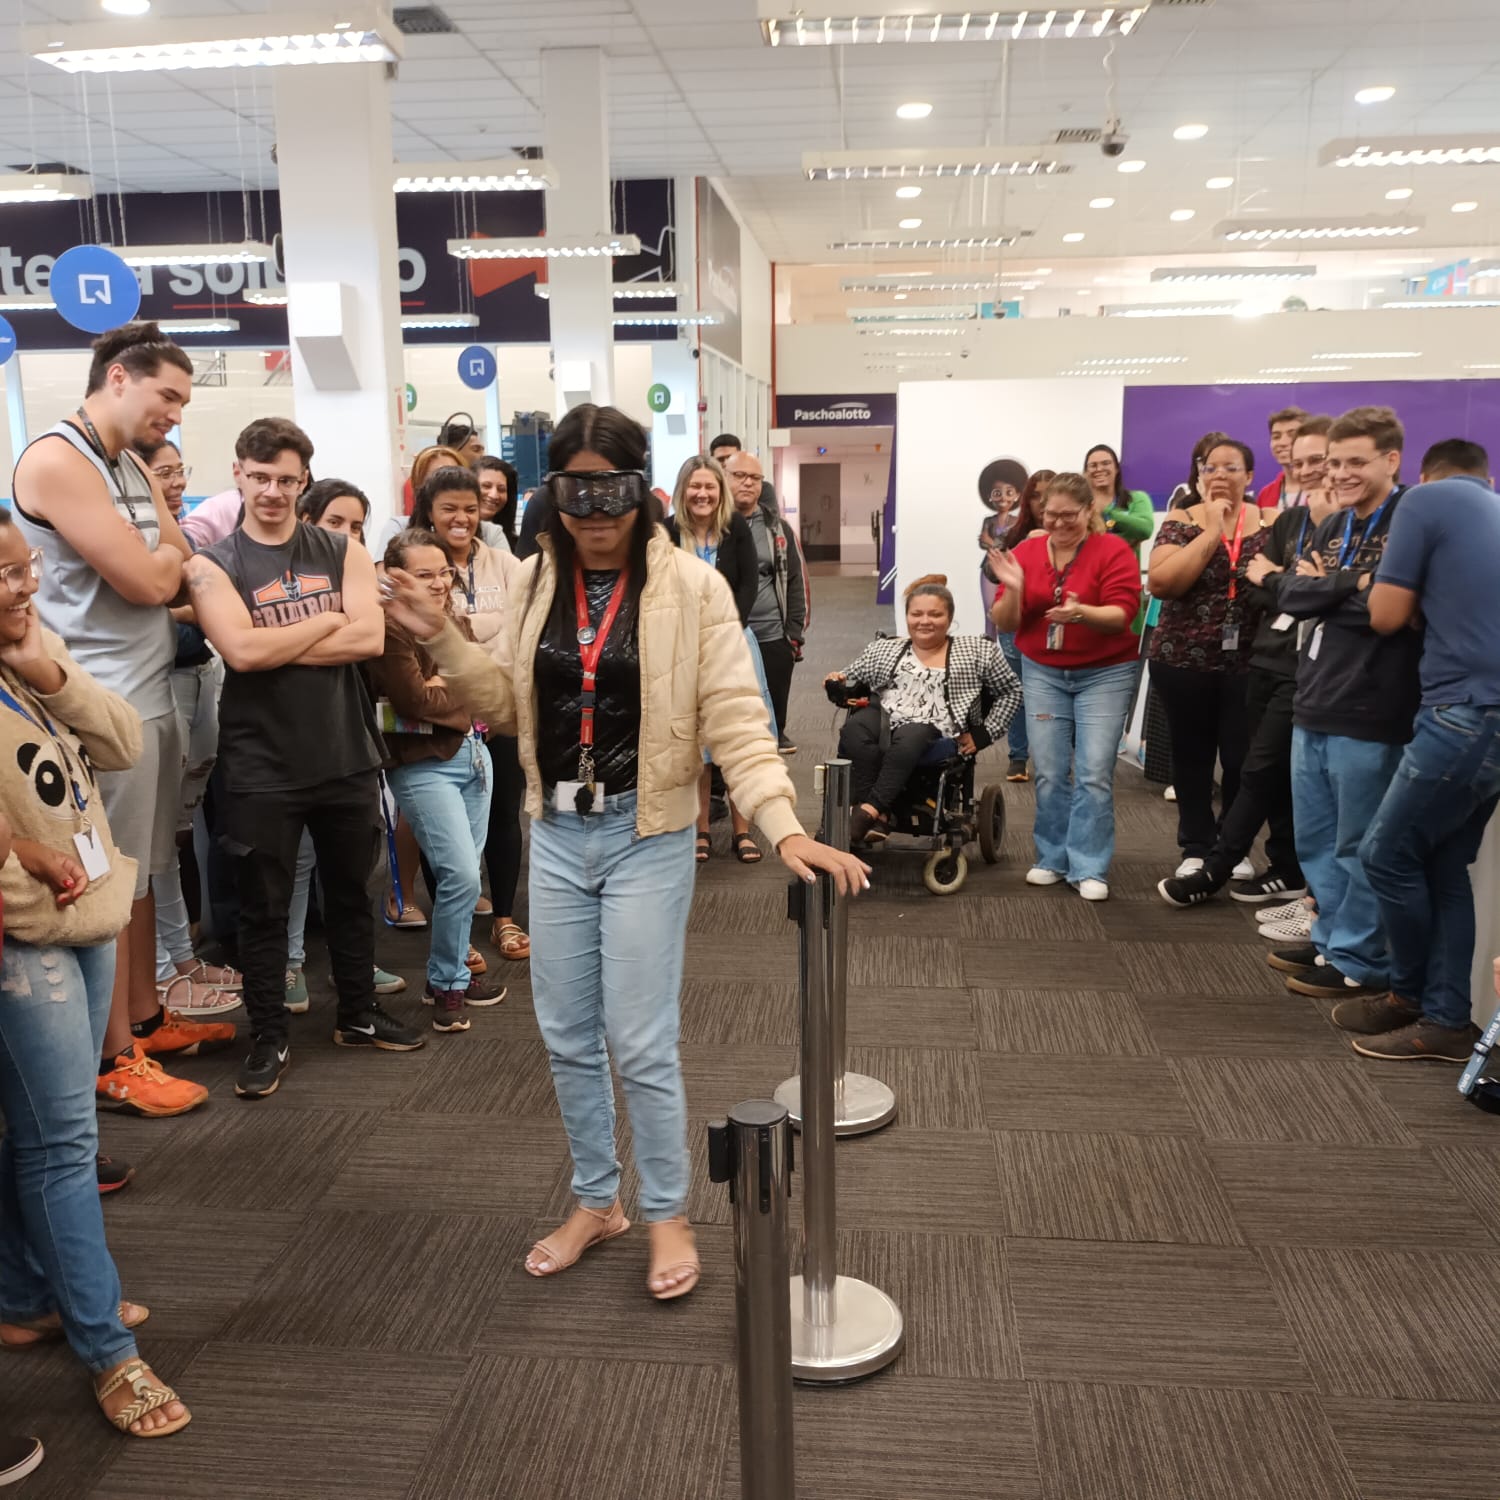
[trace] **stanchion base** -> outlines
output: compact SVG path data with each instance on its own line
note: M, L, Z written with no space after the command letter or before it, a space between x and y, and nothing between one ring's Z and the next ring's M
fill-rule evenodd
M803 1278L798 1274L790 1279L792 1360L793 1380L823 1384L853 1382L881 1370L897 1357L905 1344L903 1316L892 1299L874 1286L854 1278L838 1276L835 1282L836 1323L828 1327L814 1327L805 1321Z
M880 1081L868 1076L850 1072L844 1075L842 1095L835 1094L835 1135L840 1137L861 1135L882 1128L896 1116L896 1101L893 1091ZM774 1099L788 1110L794 1128L801 1130L801 1088L799 1075L786 1080L775 1090Z

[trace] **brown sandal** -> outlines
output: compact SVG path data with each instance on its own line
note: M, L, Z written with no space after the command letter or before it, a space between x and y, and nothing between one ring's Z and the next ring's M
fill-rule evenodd
M477 948L470 944L466 961L466 967L471 975L484 975L487 971L487 963L483 956Z
M627 1232L631 1226L618 1200L608 1210L595 1210L579 1205L567 1223L571 1223L581 1213L594 1222L593 1234L569 1256L548 1239L535 1242L524 1265L528 1273L539 1278L555 1275L575 1264L587 1250ZM532 1265L532 1258L540 1253L542 1258L552 1263L549 1270Z
M0 1323L0 1348L15 1351L22 1351L63 1338L63 1329L59 1315L55 1314L33 1321ZM138 1328L150 1317L150 1309L144 1306L123 1301L119 1304L119 1317L126 1330ZM17 1331L31 1336L22 1338L15 1338Z
M492 927L491 938L503 958L513 961L524 961L530 957L531 948L529 936L517 924L497 922Z
M647 1280L648 1291L658 1301L671 1300L686 1295L697 1286L701 1269L691 1225L684 1215L650 1224L652 1253ZM686 1254L674 1248L668 1236L657 1232L669 1226L679 1231L678 1244L684 1236L688 1244ZM659 1287L655 1284L660 1278L685 1272L682 1280L669 1287ZM664 1249L662 1240L669 1240Z
M172 1435L186 1426L191 1420L191 1413L187 1411L179 1418L169 1421L167 1425L137 1432L131 1432L131 1424L181 1398L172 1388L155 1382L145 1362L139 1359L132 1359L119 1368L100 1385L96 1383L96 1399L103 1410L103 1402L124 1384L130 1385L136 1398L112 1415L105 1412L107 1420L121 1432L136 1438L154 1438Z

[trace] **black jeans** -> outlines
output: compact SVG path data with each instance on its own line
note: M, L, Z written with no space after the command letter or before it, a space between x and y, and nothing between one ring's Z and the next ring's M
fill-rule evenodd
M484 854L493 908L497 915L513 914L523 851L520 811L525 792L525 778L519 761L517 739L498 735L489 740L494 780Z
M789 696L795 662L790 642L784 636L771 641L761 640L759 642L767 684L776 718L776 729L782 735L786 735Z
M940 737L939 731L930 724L908 723L892 730L888 747L881 747L881 710L872 706L849 713L839 738L839 754L850 761L851 802L854 807L867 802L881 812L888 814L929 746Z
M1247 856L1263 823L1268 825L1266 848L1270 871L1287 879L1295 887L1303 883L1295 846L1291 776L1292 710L1296 679L1252 667L1247 680L1247 716L1250 739L1241 769L1238 793L1222 819L1218 840L1204 867L1222 884L1229 879L1234 866Z
M1151 680L1161 699L1169 727L1178 811L1178 841L1183 857L1208 859L1219 836L1213 804L1213 786L1216 760L1222 768L1220 797L1225 815L1235 802L1249 739L1246 704L1246 674L1178 667L1153 660L1150 665Z
M371 872L379 857L383 838L377 774L372 772L293 791L234 794L227 807L224 846L236 863L240 901L239 954L243 978L243 997L253 1035L282 1044L289 1034L289 1017L284 1005L287 956L287 919L302 828L307 827L315 846L327 940L338 999L337 1016L342 1025L373 1004L374 920L370 891Z

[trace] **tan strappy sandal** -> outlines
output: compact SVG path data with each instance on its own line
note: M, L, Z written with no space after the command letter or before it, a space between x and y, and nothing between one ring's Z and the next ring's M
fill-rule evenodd
M618 1200L607 1210L590 1209L581 1205L577 1207L567 1223L582 1215L593 1221L593 1232L570 1256L549 1239L543 1239L534 1244L526 1259L525 1268L529 1274L538 1277L545 1277L557 1274L575 1264L587 1250L625 1233L632 1227ZM547 1270L532 1264L533 1258L539 1256L552 1264Z
M678 1216L650 1224L652 1250L646 1285L653 1298L660 1301L672 1300L690 1293L697 1285L701 1269L692 1228L686 1216ZM683 1280L672 1286L660 1288L655 1284L660 1277L686 1272ZM657 1232L670 1228L679 1232L673 1235ZM685 1254L679 1249L684 1238L687 1246Z
M529 958L531 949L529 936L517 924L496 922L492 926L491 938L501 955L509 961L523 961Z
M60 1317L55 1313L41 1319L0 1323L0 1350L23 1351L61 1339L64 1333ZM118 1309L121 1322L127 1330L133 1330L143 1324L150 1316L149 1308L122 1300Z
M191 1413L185 1410L182 1416L162 1426L135 1432L131 1430L131 1425L153 1412L181 1399L171 1387L154 1382L148 1366L140 1358L129 1361L100 1385L96 1384L96 1398L102 1409L104 1401L123 1385L129 1384L136 1398L114 1414L105 1412L106 1418L120 1431L128 1436L139 1438L159 1438L177 1433L191 1421Z

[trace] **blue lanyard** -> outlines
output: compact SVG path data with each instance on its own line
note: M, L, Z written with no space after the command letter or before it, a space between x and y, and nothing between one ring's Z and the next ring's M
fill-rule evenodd
M1301 524L1298 541L1293 554L1293 558L1299 560L1303 554L1303 550L1310 522L1310 510L1304 508L1304 513Z
M1388 497L1373 514L1363 528L1358 543L1351 547L1355 517L1352 508L1347 516L1343 539L1336 568L1343 569L1352 553L1356 553L1362 547L1372 534L1393 495Z
M73 757L68 751L44 710L38 706L37 711L41 716L40 723L31 712L2 685L0 685L0 703L20 715L36 728L47 735L58 750L59 756L68 772L71 790L79 814L85 813L87 801L76 779L72 774Z
M698 546L695 542L695 549L700 559L711 566L716 566L718 547L713 545L706 545Z

